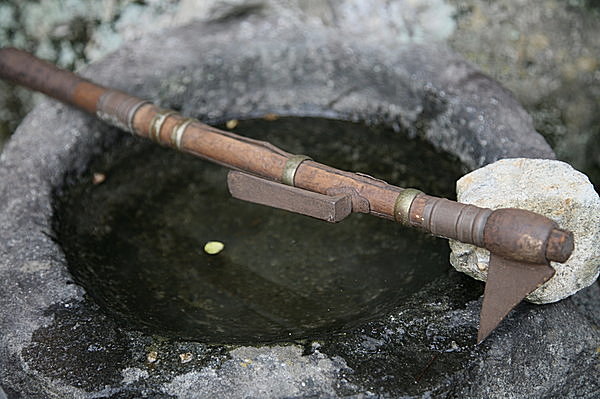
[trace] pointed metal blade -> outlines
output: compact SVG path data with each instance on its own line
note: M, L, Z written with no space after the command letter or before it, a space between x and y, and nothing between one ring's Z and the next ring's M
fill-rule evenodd
M480 317L480 325L478 333L478 344L482 342L498 325L515 306L522 301L525 297L547 281L554 275L555 271L548 263L542 264L534 264L509 260L491 253L488 274Z

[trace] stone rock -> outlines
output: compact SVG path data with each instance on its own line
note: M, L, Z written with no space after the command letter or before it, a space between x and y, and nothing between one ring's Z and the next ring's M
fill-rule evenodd
M557 222L559 226L573 232L575 239L575 250L566 263L551 262L556 271L555 276L528 296L526 300L541 304L559 301L594 283L600 271L600 198L587 177L562 161L518 158L501 160L465 175L457 183L458 201L492 209L513 207L530 210L546 216ZM489 251L456 241L451 241L451 263L458 270L480 280L486 281Z
M457 28L449 39L450 46L476 64L486 73L503 83L517 98L534 119L536 129L553 144L553 148L560 159L564 160L589 176L596 189L600 190L600 94L598 87L598 61L600 57L600 36L588 33L600 31L599 5L597 1L566 2L558 0L546 0L542 2L528 2L521 0L500 0L492 2L477 0L449 0L450 4L456 7Z
M214 397L240 399L251 397L336 397L335 387L332 383L347 367L344 360L338 357L329 357L319 352L318 348L313 349L311 354L302 357L302 349L297 346L276 346L267 347L241 347L230 351L231 358L222 364L218 369L206 368L200 371L194 371L178 376L163 386L163 391L182 399L192 399L200 397ZM272 370L269 374L262 372L264 368Z

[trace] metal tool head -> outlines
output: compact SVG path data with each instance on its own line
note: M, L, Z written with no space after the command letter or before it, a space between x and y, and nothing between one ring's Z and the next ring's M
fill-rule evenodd
M478 332L477 343L481 343L499 324L517 304L521 302L524 298L551 278L556 273L548 262L540 264L529 263L507 259L491 252L488 270L488 274L480 317L480 324Z
M492 210L428 196L415 189L404 189L397 196L394 207L394 218L405 225L419 227L441 237L450 237L484 247L491 252L487 280L481 312L477 342L481 343L492 332L514 307L528 295L550 279L555 273L549 261L565 262L574 248L573 234L559 228L556 223L545 216L521 209L504 209ZM228 177L228 186L233 197L247 201L282 209L332 222L341 221L354 211L361 211L361 206L354 206L351 189L340 187L335 190L329 190L327 195L294 187L294 175L300 164L310 158L303 156L293 156L287 161L282 180L285 184L232 170Z
M486 247L491 252L487 280L482 307L477 341L480 343L490 334L515 306L531 293L554 276L555 271L550 265L550 261L564 262L568 259L574 248L574 238L572 233L559 228L555 222L544 216L520 209L499 209L490 214L484 230L484 236L487 240Z

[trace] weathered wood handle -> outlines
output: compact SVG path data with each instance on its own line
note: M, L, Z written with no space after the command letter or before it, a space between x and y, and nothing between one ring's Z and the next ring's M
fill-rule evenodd
M99 96L99 87L84 79L68 71L62 70L50 63L39 59L28 53L14 48L1 48L0 53L0 77L14 83L48 95L61 101L84 109L90 112L95 112L95 103Z
M305 158L299 163L293 163L294 157L271 144L254 140L213 128L196 120L187 118L173 111L162 109L139 98L95 84L70 72L62 70L25 52L11 48L0 49L0 77L45 94L94 114L111 124L157 142L198 156L230 168L242 171L271 180L285 183L288 172L293 168L291 186L326 195L350 195L353 211L368 213L422 229L436 235L455 239L486 248L506 258L535 263L550 261L564 262L573 250L573 235L561 229L550 219L532 212L510 209L493 211L426 195L411 189L404 189L365 175L342 171Z

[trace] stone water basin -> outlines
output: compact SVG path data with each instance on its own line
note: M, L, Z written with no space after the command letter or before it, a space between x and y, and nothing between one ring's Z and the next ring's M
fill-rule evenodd
M66 188L57 201L56 230L74 278L103 309L129 327L174 338L224 344L238 343L251 344L323 338L344 332L393 312L402 301L448 271L448 247L446 242L368 215L356 214L336 225L283 211L244 202L228 197L225 168L139 140L123 140L116 148L94 161L87 173ZM426 141L408 138L388 128L329 119L289 117L271 121L258 119L241 121L236 131L247 136L272 142L289 151L310 154L315 160L347 170L364 172L400 186L418 186L430 193L453 197L454 182L461 174L461 163L449 155L437 151ZM225 249L217 255L206 254L202 247L212 239L225 243ZM101 183L93 182L93 173L100 173L107 179Z
M338 226L231 199L226 192L224 169L128 136L76 110L45 99L25 119L0 157L0 398L107 398L388 397L591 397L599 386L594 374L598 334L592 305L598 285L558 303L544 306L521 304L483 345L475 345L482 284L449 268L446 243L367 215L353 215ZM245 21L227 19L209 24L198 22L132 41L82 72L96 82L128 92L212 124L240 118L239 133L266 138L289 151L308 155L337 167L367 173L401 186L413 186L437 195L451 195L456 175L506 157L554 158L552 150L535 130L530 117L506 90L443 45L373 40L348 32L281 25L281 21L258 17ZM220 240L226 245L220 254L210 257L201 250L208 240ZM93 185L93 173L105 174L104 182ZM260 119L271 112L282 117L274 122Z

